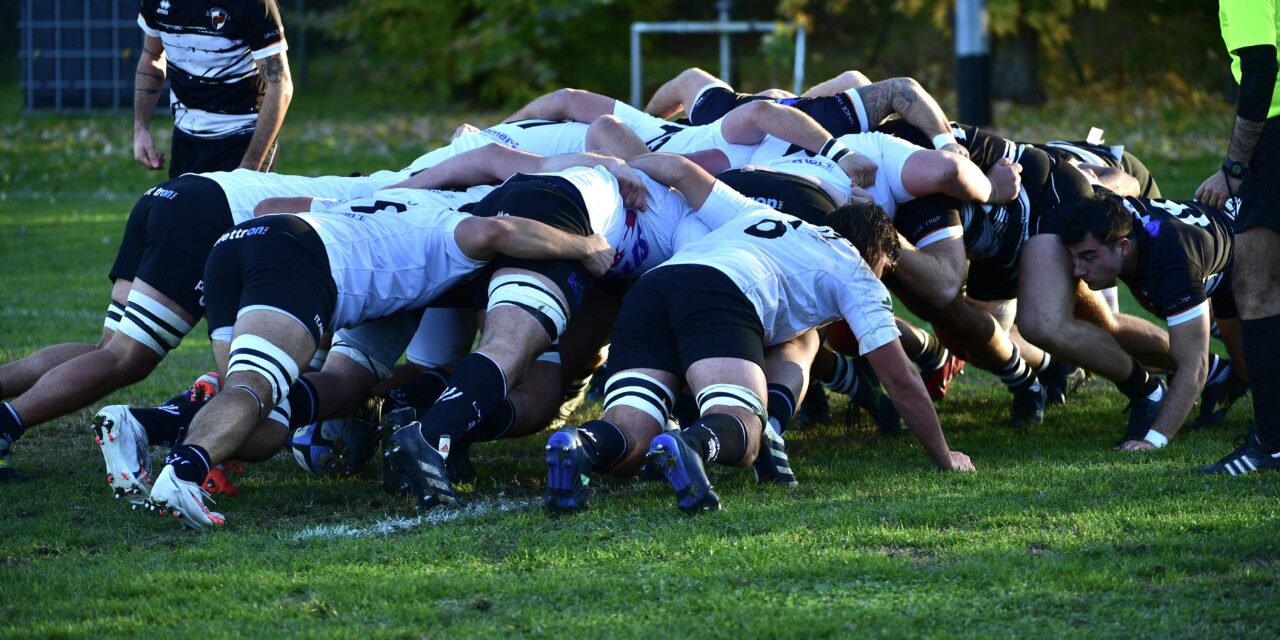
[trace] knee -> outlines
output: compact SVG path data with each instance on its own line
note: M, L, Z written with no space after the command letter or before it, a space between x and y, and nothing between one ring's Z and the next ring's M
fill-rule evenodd
M869 78L858 70L849 70L840 74L838 78L842 85L849 86L855 88L869 85L871 82Z
M1045 349L1052 350L1056 347L1060 346L1058 324L1042 317L1038 317L1033 314L1018 312L1015 322L1020 333L1025 339Z

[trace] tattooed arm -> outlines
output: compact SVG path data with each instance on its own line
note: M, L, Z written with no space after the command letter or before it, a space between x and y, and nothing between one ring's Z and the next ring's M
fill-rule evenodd
M866 109L869 126L874 127L893 114L899 114L905 122L914 126L933 139L940 135L946 135L950 142L936 148L967 156L966 150L955 142L946 116L934 98L914 78L898 77L874 83L857 89Z
M274 145L281 127L293 93L293 86L286 54L282 52L257 61L259 77L265 85L265 91L259 113L255 132L240 166L255 171L266 171L270 169L273 159Z
M150 122L165 82L166 72L166 62L164 46L160 38L147 35L144 40L143 50L140 56L135 78L135 98L133 128L133 140L135 160L147 169L158 170L164 168L165 156L157 151L149 129Z

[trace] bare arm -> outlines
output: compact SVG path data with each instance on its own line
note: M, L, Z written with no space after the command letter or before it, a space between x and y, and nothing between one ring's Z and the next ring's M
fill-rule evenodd
M436 165L420 171L409 178L388 188L436 189L454 187L467 187L482 184L490 184L502 182L516 173L531 173L541 171L543 156L514 149L498 143L490 143L481 147L464 152L449 158Z
M806 91L801 97L826 97L836 95L848 90L864 87L872 84L868 77L856 70L848 70L835 77L813 86Z
M832 137L830 133L811 117L797 109L768 101L755 101L732 110L722 120L722 132L725 140L733 144L752 145L760 143L767 134L801 147L812 153L826 156L836 161L856 186L865 187L875 184L876 165L864 156L851 152Z
M149 130L150 122L165 82L167 65L164 47L160 37L144 36L143 52L140 56L135 76L135 97L133 127L133 139L135 159L141 165L152 170L163 169L165 160L164 155L157 151Z
M280 213L293 213L308 212L314 198L310 196L296 196L294 197L275 197L264 199L257 204L253 211L254 217Z
M962 471L974 469L967 455L949 449L938 418L920 376L905 354L899 341L896 339L870 352L866 356L908 428L921 441L933 463L941 469Z
M920 150L909 156L902 169L902 183L908 192L917 197L935 194L943 194L961 200L995 204L1008 202L1016 197L1020 189L1020 166L1002 157L986 174L968 158L948 151Z
M257 61L259 76L265 84L265 91L253 137L241 163L240 167L256 171L269 169L271 164L271 151L282 125L293 94L293 86L286 53L282 52Z
M612 264L613 250L601 235L578 236L526 218L504 216L500 217L471 217L460 222L455 229L455 239L466 256L478 260L490 260L499 254L525 260L570 260L582 262L593 276L602 275Z
M1209 315L1205 313L1194 319L1169 327L1170 347L1171 354L1177 366L1177 372L1165 394L1159 414L1151 428L1171 440L1185 421L1196 401L1208 375ZM1146 440L1125 442L1120 448L1128 451L1151 448Z
M867 119L872 127L879 125L883 120L894 114L900 115L904 121L919 129L932 139L944 133L950 141L947 150L967 155L964 149L956 143L945 114L934 98L913 78L901 77L881 81L857 89L866 109Z
M701 209L716 182L716 178L687 158L679 155L663 153L650 153L629 159L628 163L631 167L644 173L654 180L678 190L694 210Z

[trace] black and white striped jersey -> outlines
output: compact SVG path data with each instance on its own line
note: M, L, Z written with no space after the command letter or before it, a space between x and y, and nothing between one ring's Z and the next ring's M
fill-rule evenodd
M251 132L255 127L262 92L254 61L284 52L287 48L282 25L274 3L262 0L140 0L139 24L146 35L162 38L167 60L167 75L171 90L171 107L177 128L190 135L205 138L217 138Z

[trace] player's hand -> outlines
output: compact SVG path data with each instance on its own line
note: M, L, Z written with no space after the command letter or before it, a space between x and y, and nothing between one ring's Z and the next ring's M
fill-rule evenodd
M963 157L968 158L970 157L967 149L955 142L949 143L942 146L939 150L954 153Z
M1017 197L1021 189L1021 176L1022 166L1005 158L1001 158L987 171L987 177L992 186L992 193L988 203L999 204L1010 202Z
M470 133L480 132L480 129L468 123L463 123L456 128L452 136L451 141L457 140L460 137L465 134Z
M160 170L164 168L165 156L157 151L152 137L148 130L135 130L133 141L135 160L144 167L150 170Z
M1232 193L1237 193L1241 180L1228 178L1223 171L1217 171L1204 181L1197 190L1194 199L1208 206L1220 209L1224 208Z
M1146 440L1128 440L1113 449L1114 451L1131 452L1150 450L1156 449L1155 445Z
M877 165L864 155L854 152L850 152L840 159L839 166L850 178L854 185L858 187L869 187L875 185Z
M594 234L585 238L587 250L587 255L581 261L590 275L595 278L601 277L613 266L615 251L601 234Z
M962 472L975 471L975 468L968 455L961 452L952 450L950 453L951 465L949 470Z
M647 190L644 183L637 172L623 161L608 165L609 172L617 179L620 193L623 197L625 206L630 209L641 211L645 210L647 206Z
M857 186L853 186L851 189L848 201L850 203L858 202L865 203L875 204L875 200L871 193Z

